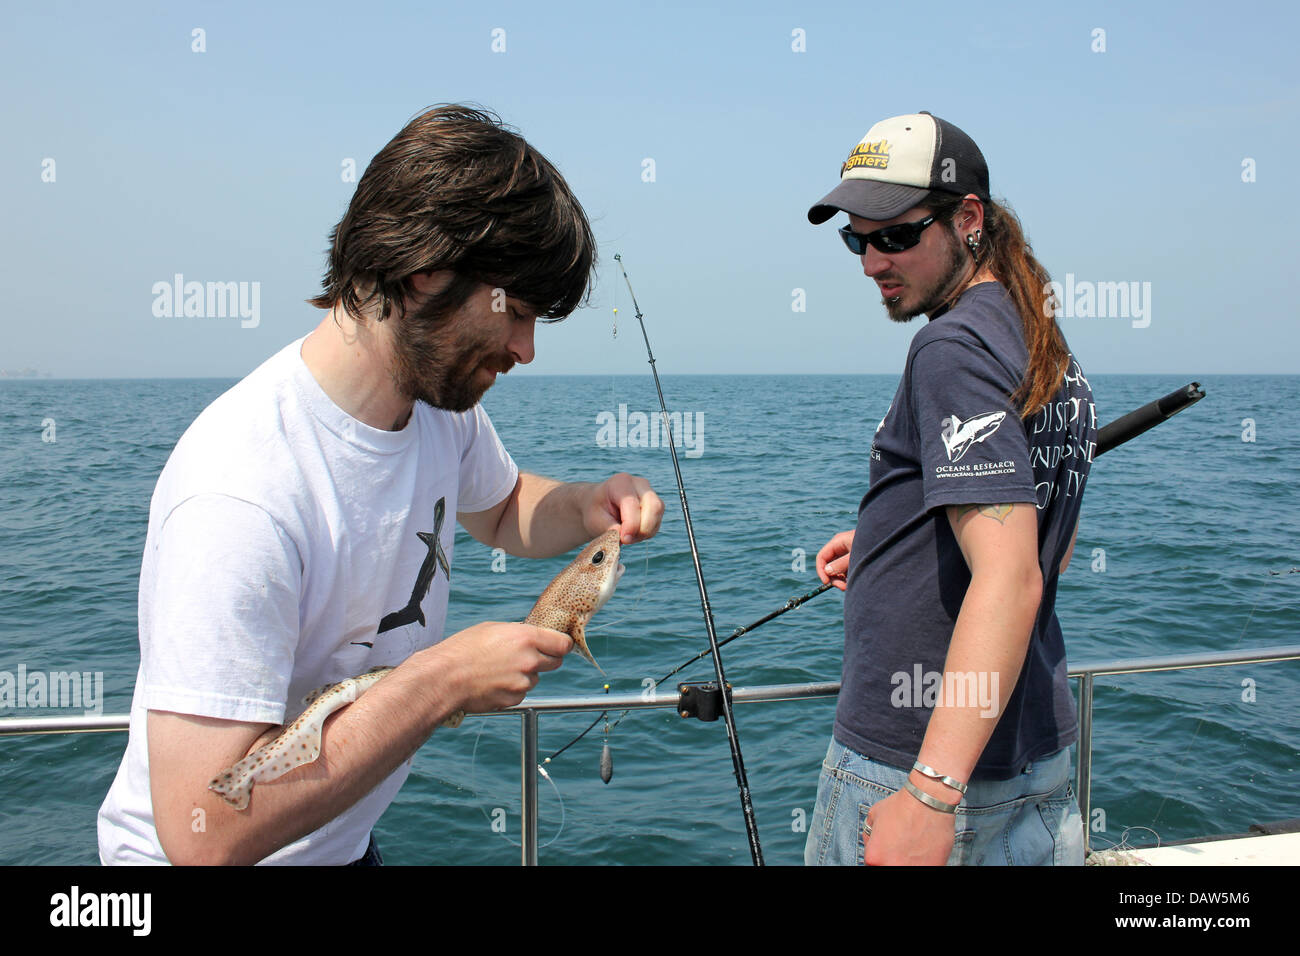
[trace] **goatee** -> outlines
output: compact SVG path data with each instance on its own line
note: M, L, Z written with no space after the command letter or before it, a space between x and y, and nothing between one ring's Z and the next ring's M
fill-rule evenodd
M943 273L929 288L922 290L919 301L906 307L902 303L903 294L882 300L890 320L904 324L919 315L934 313L947 303L964 280L970 265L968 255L952 230L945 230Z

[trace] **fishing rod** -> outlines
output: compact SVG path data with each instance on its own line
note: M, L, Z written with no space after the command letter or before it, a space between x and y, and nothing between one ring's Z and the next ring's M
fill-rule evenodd
M1205 397L1205 393L1198 382L1192 382L1099 428L1094 457L1105 453L1134 438L1159 424ZM834 585L828 582L812 591L789 599L778 609L735 631L717 644L719 648L831 589ZM608 712L602 712L588 727L563 746L544 759L543 763L549 763L583 738L603 720L607 718ZM682 670L714 652L711 646L673 669L655 684L660 685ZM613 731L631 711L624 711L609 730ZM609 759L602 753L602 760ZM1276 575L1284 572L1269 572Z
M713 656L723 719L726 727L732 761L740 798L752 860L755 866L763 866L763 859L750 792L742 756L730 697L719 650L719 646L695 538L669 416L641 311L619 253L613 257L618 262L632 299L636 317L641 328L659 399L677 484L711 652Z
M1192 382L1155 401L1126 414L1099 429L1096 455L1102 454L1152 428L1205 397L1205 393L1198 382Z

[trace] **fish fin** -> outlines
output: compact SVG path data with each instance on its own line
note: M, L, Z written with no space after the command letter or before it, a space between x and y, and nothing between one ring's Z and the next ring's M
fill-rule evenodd
M323 685L313 690L304 697L301 702L305 708L309 706L318 698L328 691L339 685L342 682L336 682ZM386 666L380 665L368 669L365 676L377 673L381 671L387 672L393 668ZM364 642L351 642L355 644Z
M570 634L575 643L577 651L603 675L607 676L595 659L591 653L585 639L585 626L579 621L573 625Z
M466 715L464 710L457 710L450 715L442 722L441 726L451 728L455 728L460 726Z
M322 695L337 685L337 681L336 683L326 684L314 689L302 698L301 702L304 707L309 706Z

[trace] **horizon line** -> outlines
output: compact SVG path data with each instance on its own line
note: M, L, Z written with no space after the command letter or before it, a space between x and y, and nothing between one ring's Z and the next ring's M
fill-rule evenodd
M121 381L239 381L251 374L251 370L243 375L166 376L103 376L59 377L39 375L35 376L8 376L0 373L0 382L51 382ZM739 372L663 373L662 378L739 377L901 377L901 372L832 372ZM1143 376L1182 377L1189 375L1224 377L1300 377L1300 372L1205 372L1198 373L1161 371L1139 372L1113 372L1089 370L1089 376L1139 377ZM516 374L514 379L502 377L501 382L531 378L642 378L645 373L583 373L525 372Z

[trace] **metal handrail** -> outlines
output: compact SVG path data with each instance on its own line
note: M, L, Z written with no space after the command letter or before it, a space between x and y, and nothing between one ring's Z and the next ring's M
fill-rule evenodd
M643 691L633 693L541 698L527 698L519 704L499 711L469 712L466 716L486 716L493 717L521 715L527 712L570 712L651 709L675 706L679 696L674 691L673 695ZM0 719L0 737L35 734L128 731L130 714L63 716ZM838 693L841 684L837 682L769 685L752 688L733 688L732 699L739 702L774 701L833 696Z
M129 730L129 714L67 716L0 719L0 737L65 733L110 732Z
M1085 833L1085 846L1090 827L1090 791L1092 748L1092 717L1094 677L1300 659L1300 644L1260 648L1085 663L1068 668L1068 678L1080 678L1078 760L1076 787ZM540 713L677 708L678 693L663 694L651 688L636 693L526 699L511 708L472 716L521 716L521 782L523 827L522 864L537 865L537 742ZM0 719L0 737L43 734L128 731L130 714ZM839 681L732 688L733 703L749 703L833 697L841 690Z
M1084 843L1086 852L1091 831L1091 800L1092 722L1094 677L1101 676L1174 670L1300 659L1300 645L1280 645L1271 647L1182 655L1173 655L1096 663L1085 663L1069 668L1067 676L1080 678L1078 709L1079 715L1078 763L1075 788L1084 827Z

